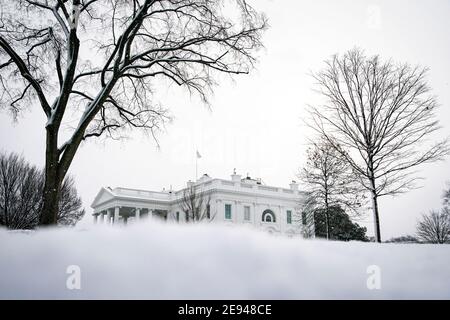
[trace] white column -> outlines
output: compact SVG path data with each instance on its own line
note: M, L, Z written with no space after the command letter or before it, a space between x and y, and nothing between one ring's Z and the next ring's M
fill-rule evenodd
M99 222L102 224L104 223L104 216L103 212L100 212L99 216L100 216Z
M135 211L135 217L136 221L140 220L140 210L141 210L140 208L136 208Z
M148 212L148 219L151 219L149 220L153 219L153 209L150 209L149 207Z
M120 207L116 206L114 210L114 222L112 223L117 224L118 224L119 220L119 213Z
M253 223L253 226L256 227L256 222L255 218L256 214L256 204L254 201L252 204L252 208L250 210L250 221L254 222Z
M216 218L218 222L223 222L224 220L224 215L222 211L223 210L225 210L222 207L222 203L220 199L216 199L215 210L216 208L215 212Z
M280 217L278 221L277 221L279 226L280 232L280 233L284 233L286 224L287 215L286 211L283 206L280 205L279 208L279 215Z
M95 225L97 222L97 220L98 214L94 213L93 217L94 223Z
M106 212L106 222L108 225L111 224L111 209L107 209Z

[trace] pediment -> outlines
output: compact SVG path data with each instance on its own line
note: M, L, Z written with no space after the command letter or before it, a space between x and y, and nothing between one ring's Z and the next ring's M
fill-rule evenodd
M110 190L103 187L101 189L95 198L91 205L91 208L95 209L98 206L105 202L114 198L114 196L112 192Z

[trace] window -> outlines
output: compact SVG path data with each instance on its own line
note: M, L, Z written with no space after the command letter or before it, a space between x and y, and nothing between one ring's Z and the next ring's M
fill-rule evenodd
M287 224L292 224L292 212L291 210L287 210Z
M211 218L210 213L210 205L208 204L206 208L206 215L207 219L210 219Z
M268 209L264 211L262 215L262 221L265 222L276 222L276 218L274 212Z
M231 204L225 204L225 219L230 219L232 218L231 211Z
M307 219L306 212L302 212L302 223L303 225L307 225Z
M179 222L180 215L178 211L176 213L176 221Z
M250 221L250 207L248 206L244 206L244 221Z
M185 219L187 223L189 220L189 213L186 209L185 214Z

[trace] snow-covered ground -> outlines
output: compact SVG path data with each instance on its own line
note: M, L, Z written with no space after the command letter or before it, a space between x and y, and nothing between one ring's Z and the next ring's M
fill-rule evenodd
M103 299L107 298L186 299L247 299L360 298L364 299L393 298L397 299L412 298L450 298L450 245L381 244L352 242L344 243L284 238L242 228L207 225L183 226L160 224L154 222L122 227L93 226L85 229L58 229L35 232L10 232L0 229L0 298L60 298L65 299L92 298ZM376 284L378 274L381 288L369 290L367 284ZM67 286L72 287L79 283L82 288L69 290Z

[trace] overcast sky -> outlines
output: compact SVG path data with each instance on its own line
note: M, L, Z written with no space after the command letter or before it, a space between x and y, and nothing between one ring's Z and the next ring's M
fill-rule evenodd
M240 174L261 178L268 185L287 187L303 163L308 132L302 124L306 105L317 101L317 93L313 92L314 82L308 73L322 69L323 61L335 53L341 53L356 46L366 50L367 55L379 54L383 57L429 67L429 83L441 106L438 114L443 126L440 136L450 136L450 95L449 77L450 71L450 0L422 1L338 1L254 0L254 6L268 15L270 27L264 37L265 49L258 53L260 60L256 70L250 75L237 77L233 83L224 77L216 89L211 108L207 108L183 91L176 88L158 88L158 99L170 108L174 119L159 136L160 149L153 139L140 133L129 133L129 139L118 141L92 140L81 147L69 172L75 176L78 190L83 199L88 215L82 223L92 223L90 204L101 186L140 188L154 190L173 188L178 189L195 176L195 149L203 156L199 161L199 173L208 173L211 177L228 178L234 167ZM417 219L421 213L441 206L441 193L450 177L450 161L420 167L421 176L426 177L422 188L395 198L382 198L380 202L382 235L384 239L414 232ZM13 123L9 114L0 112L0 150L21 152L30 162L40 165L44 164L44 119L39 108L33 108L23 114L18 123ZM362 221L373 235L372 220L370 214Z

